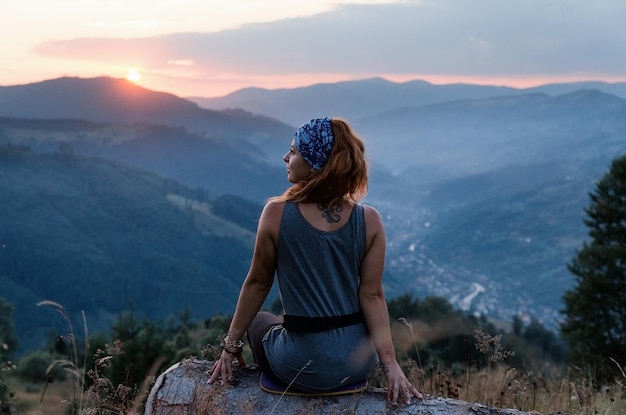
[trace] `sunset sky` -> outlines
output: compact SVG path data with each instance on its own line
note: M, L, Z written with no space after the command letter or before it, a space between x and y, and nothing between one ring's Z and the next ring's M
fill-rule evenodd
M147 88L183 96L221 96L244 87L285 88L379 76L395 81L420 79L440 84L458 82L527 87L545 83L583 80L626 81L626 5L623 0L472 0L356 1L306 0L0 0L0 86L37 82L64 76L133 78L135 82Z

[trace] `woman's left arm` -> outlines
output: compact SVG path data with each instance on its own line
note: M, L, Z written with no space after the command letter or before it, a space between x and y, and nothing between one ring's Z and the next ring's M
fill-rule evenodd
M366 238L366 253L361 265L361 279L359 289L359 299L372 340L377 352L387 380L387 398L391 399L393 403L397 403L399 397L404 397L405 403L410 404L411 395L422 399L422 396L405 376L397 361L391 335L389 315L382 282L386 245L386 237L383 223L379 213L373 207L365 206Z
M223 381L227 381L232 378L232 372L231 363L235 356L240 364L244 363L241 353L240 347L236 347L254 316L259 310L271 289L276 265L276 246L283 204L273 202L269 202L264 208L259 221L253 257L250 268L241 289L231 324L224 342L224 349L219 360L215 362L210 371L211 376L208 383L213 383L220 375Z

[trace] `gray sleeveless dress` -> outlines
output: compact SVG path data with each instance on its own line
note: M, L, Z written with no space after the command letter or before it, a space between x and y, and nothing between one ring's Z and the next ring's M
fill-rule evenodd
M305 220L295 203L287 202L282 216L277 251L277 272L278 284L285 313L298 316L315 317L326 317L350 314L360 311L358 293L360 264L365 253L365 233L364 210L362 205L355 206L347 223L337 231L327 232L316 229ZM264 348L269 362L275 375L281 380L300 390L312 392L322 392L342 385L355 383L366 379L378 363L378 358L364 322L353 325L320 332L289 332L280 325L273 328L264 337Z

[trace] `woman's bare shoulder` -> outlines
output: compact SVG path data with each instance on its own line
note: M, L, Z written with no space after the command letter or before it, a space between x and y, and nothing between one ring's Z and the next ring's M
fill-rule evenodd
M364 211L364 219L368 240L370 240L380 234L384 234L385 231L383 221L381 215L377 209L369 205L363 205Z
M366 223L369 221L373 221L382 222L382 217L379 211L375 208L370 205L363 204L364 214L366 222Z
M270 199L265 204L263 209L263 213L273 214L277 212L282 212L284 208L286 202L281 200Z
M283 210L286 202L277 200L269 200L265 205L261 214L260 225L264 224L270 226L274 225L275 226L279 224L282 217Z

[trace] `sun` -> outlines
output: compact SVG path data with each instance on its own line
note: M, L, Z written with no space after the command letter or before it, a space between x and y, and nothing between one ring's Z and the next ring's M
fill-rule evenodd
M136 68L129 68L128 73L126 77L128 80L135 83L139 81L141 77L140 73L139 72Z

